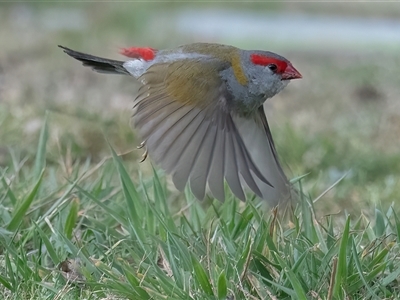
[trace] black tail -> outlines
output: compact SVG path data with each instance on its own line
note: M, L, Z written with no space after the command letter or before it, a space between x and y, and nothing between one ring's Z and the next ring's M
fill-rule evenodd
M123 66L123 61L112 60L98 57L91 55L75 51L60 45L58 46L63 49L65 53L74 58L82 62L84 66L89 66L94 70L101 73L122 74L130 74Z

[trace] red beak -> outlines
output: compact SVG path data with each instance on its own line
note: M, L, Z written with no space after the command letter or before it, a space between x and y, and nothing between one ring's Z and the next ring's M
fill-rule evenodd
M282 74L282 80L285 80L298 79L302 78L302 76L299 71L298 71L289 63L286 68L284 72Z

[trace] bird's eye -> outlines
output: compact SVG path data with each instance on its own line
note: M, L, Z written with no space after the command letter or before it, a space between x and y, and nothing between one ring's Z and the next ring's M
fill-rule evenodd
M273 64L269 64L268 67L272 72L276 72L278 68L277 65L272 63Z

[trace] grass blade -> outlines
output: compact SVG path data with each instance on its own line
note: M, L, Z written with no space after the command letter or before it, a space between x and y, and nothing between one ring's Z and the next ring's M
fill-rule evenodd
M71 202L71 204L69 212L65 222L64 230L65 236L69 239L73 238L72 237L73 230L75 226L77 218L78 218L79 204L79 199L75 197Z
M34 171L35 177L39 177L42 171L45 167L46 161L46 152L48 137L48 112L46 111L44 122L41 130L36 155L34 167Z
M288 277L291 284L293 288L295 293L296 299L303 300L307 300L307 297L305 293L301 284L296 275L293 271L279 255L280 254L275 253L274 255L276 260L278 261L281 266L285 271L286 276Z
M350 222L350 216L348 216L347 219L342 236L339 251L338 261L337 268L336 276L335 280L335 284L333 292L334 297L338 298L338 299L342 298L341 291L342 286L346 279L347 269L347 250L349 238Z
M62 259L58 257L54 248L47 236L41 228L35 223L34 222L37 231L38 231L39 234L44 243L50 257L54 264L54 265L58 265L62 260Z
M204 292L208 295L212 296L213 294L212 285L211 287L210 281L203 267L197 259L192 254L192 260L194 275L197 281L201 286Z
M8 230L13 231L17 229L22 221L25 215L25 214L29 208L37 194L43 178L44 170L42 170L37 182L32 190L28 195L22 202L20 206L16 211L7 227Z
M226 300L228 291L227 286L227 281L225 273L225 271L222 271L218 278L217 287L218 299L222 300Z

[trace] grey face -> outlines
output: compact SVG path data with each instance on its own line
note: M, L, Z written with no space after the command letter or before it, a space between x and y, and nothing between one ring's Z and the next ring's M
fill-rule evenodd
M248 87L250 95L251 94L258 98L261 94L265 100L272 97L281 91L285 87L286 87L289 81L287 80L282 80L281 75L277 74L270 70L269 66L251 65L251 62L247 70L247 76L249 80Z
M251 54L258 53L253 51L243 51L241 55L242 57L242 68L248 80L247 85L241 85L237 80L233 72L232 68L225 70L221 73L222 78L226 81L228 91L232 94L232 97L235 104L235 110L239 112L242 115L247 115L252 113L258 109L267 99L272 97L288 86L289 80L282 80L282 76L269 66L257 65L252 62L250 58ZM279 60L286 61L286 59L273 53L267 52L259 52L263 55L269 55Z

